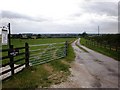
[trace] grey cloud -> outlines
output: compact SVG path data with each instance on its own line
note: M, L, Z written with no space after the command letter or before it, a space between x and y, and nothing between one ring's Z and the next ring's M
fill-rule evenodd
M82 15L82 13L78 13L80 12L76 13L70 16L73 16L78 17Z
M1 12L2 18L15 19L22 19L34 21L39 22L46 21L47 19L42 18L36 19L33 17L32 17L25 15L14 12L8 11L3 11Z
M88 13L106 14L111 16L117 16L118 14L117 12L118 12L118 3L114 3L114 2L87 2L85 5L82 6L82 7L86 12L88 12ZM81 7L81 6L80 6Z
M114 33L118 32L117 29L118 25L117 27L117 22L99 21L99 22L96 20L92 20L88 26L86 23L82 23L84 24L82 26L81 23L77 23L77 24L75 23L67 25L63 24L64 25L56 25L56 23L47 22L43 23L38 23L40 24L36 23L36 22L40 22L45 21L50 19L38 18L37 19L32 17L21 14L15 12L7 11L2 11L2 17L3 19L7 18L7 19L9 18L10 19L14 18L16 22L11 22L12 28L12 33L21 33L25 32L42 33L42 32L45 33L59 32L64 33L68 32L71 33L73 32L78 33L83 33L81 32L85 31L89 33L97 33L97 27L99 24L100 28L100 33ZM88 3L82 6L80 6L85 12L80 11L69 18L68 16L68 19L73 19L74 21L74 17L78 17L84 14L85 13L95 13L101 15L106 14L112 16L117 16L117 3L109 2L88 2ZM17 19L23 19L30 20L30 23L29 21L27 22L17 22ZM31 22L34 21L35 21L35 22Z
M78 23L74 24L67 25L63 25L49 24L51 25L47 24L44 24L44 25L40 23L38 24L30 22L26 23L24 22L20 24L14 23L10 24L12 25L12 33L23 33L27 32L32 33L56 33L54 32L59 33L83 33L81 32L86 31L88 33L97 33L97 27L99 24L100 28L100 33L115 33L119 32L117 30L117 22L112 22L108 23L105 21L103 22L96 22L96 24L94 23L87 25L86 24L82 25Z

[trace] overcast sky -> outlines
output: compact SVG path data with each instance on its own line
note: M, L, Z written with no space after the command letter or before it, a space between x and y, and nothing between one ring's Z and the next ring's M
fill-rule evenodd
M100 33L118 33L118 1L120 0L0 0L0 15L3 17L0 17L0 27L7 24L9 22L11 23L11 27L12 33L81 33L85 31L88 33L97 33L98 28L98 24L100 28Z

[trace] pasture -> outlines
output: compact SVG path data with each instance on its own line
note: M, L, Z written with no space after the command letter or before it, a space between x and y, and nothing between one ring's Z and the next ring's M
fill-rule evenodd
M29 45L41 44L54 43L63 42L68 41L68 42L75 39L76 38L43 38L39 39L13 39L11 40L11 44L15 46L16 47L20 47L24 46L25 42L29 43ZM2 47L2 48L6 48L9 46L5 45L3 46Z
M71 62L73 61L75 56L72 48L70 44L72 42L77 38L45 38L43 39L12 39L12 43L14 46L15 47L20 47L24 46L25 41L26 42L30 44L29 45L46 44L55 43L59 43L63 42L68 41L68 45L67 56L64 58L56 60L51 61L51 62L40 65L34 66L32 66L28 68L26 68L21 72L17 74L16 74L12 77L11 77L8 79L4 81L3 82L3 88L33 88L44 87L48 87L52 84L56 84L64 81L70 73L69 71L70 63ZM40 48L38 47L34 47L36 48L31 48L31 50L38 49ZM15 59L23 57L24 56L18 56L20 57L16 57ZM3 46L4 49L9 47L7 46ZM3 61L3 63L5 63L9 61L10 60L6 60L6 62ZM43 49L45 48L46 50L46 47L40 47ZM7 53L3 53L4 56ZM22 63L23 62L20 62L16 64ZM38 52L34 53L35 54Z

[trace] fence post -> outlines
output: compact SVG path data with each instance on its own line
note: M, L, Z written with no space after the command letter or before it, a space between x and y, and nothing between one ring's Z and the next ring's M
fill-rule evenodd
M104 48L106 48L106 41L104 44Z
M25 67L28 67L29 65L29 47L28 43L25 43Z
M87 40L86 43L87 45Z
M111 52L111 42L109 45L110 50Z
M67 53L68 43L66 40L65 45L65 54L67 57Z
M10 57L10 65L11 71L11 75L14 75L14 56L12 55L13 49L13 45L10 45L10 48L8 52L8 56Z
M116 42L115 49L116 47L116 53L118 50L118 44Z

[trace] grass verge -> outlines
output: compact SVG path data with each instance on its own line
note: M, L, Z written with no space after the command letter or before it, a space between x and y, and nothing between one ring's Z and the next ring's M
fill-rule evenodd
M115 60L119 60L118 56L119 58L118 52L114 51L101 47L94 46L92 45L86 44L86 40L89 44L89 42L92 42L86 39L82 38L81 37L80 42L81 44L93 50L101 53L115 59Z
M88 51L77 44L77 42L75 43L77 47L78 47L85 52L89 53L88 52Z

